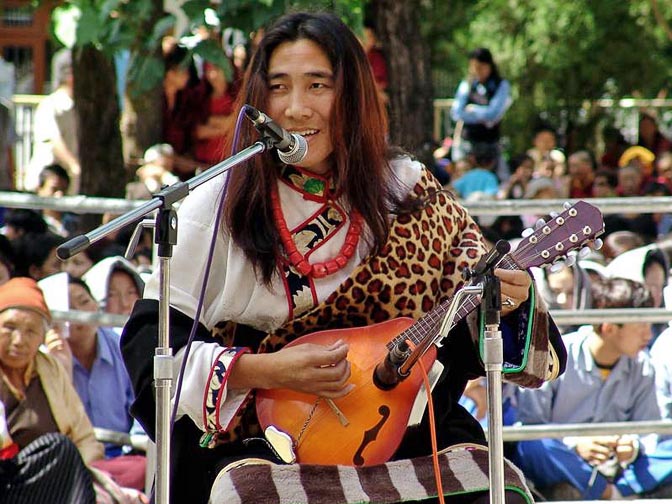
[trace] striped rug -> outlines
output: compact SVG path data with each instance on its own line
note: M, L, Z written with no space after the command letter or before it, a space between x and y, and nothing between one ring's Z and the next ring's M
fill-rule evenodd
M365 467L307 465L309 464L276 465L261 461L254 461L249 465L228 466L218 475L211 493L211 504L345 504L366 503L387 504L421 500L437 496L432 457L421 457ZM439 456L444 494L453 495L488 490L488 452L482 449L462 450L445 452ZM505 460L505 487L525 497L529 503L534 502L520 470Z

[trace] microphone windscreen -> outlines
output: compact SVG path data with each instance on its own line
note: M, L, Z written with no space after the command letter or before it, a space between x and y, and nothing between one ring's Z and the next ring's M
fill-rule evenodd
M295 140L296 140L292 148L285 152L278 150L278 156L283 163L290 165L301 162L306 157L308 150L308 145L306 140L303 136L296 134L292 134Z

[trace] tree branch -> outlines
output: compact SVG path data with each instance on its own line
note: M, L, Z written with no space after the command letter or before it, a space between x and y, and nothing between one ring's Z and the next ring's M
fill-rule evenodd
M651 2L654 13L655 18L659 26L663 29L667 36L670 41L672 41L672 29L660 10L657 0L651 0Z

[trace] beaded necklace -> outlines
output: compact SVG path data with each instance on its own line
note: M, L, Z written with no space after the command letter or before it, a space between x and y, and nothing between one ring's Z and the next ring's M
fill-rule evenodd
M303 254L299 252L282 212L278 189L275 185L271 191L271 201L273 213L283 247L290 263L301 275L316 278L322 278L338 271L343 268L354 254L357 245L362 231L362 215L353 209L350 216L350 223L345 240L337 256L333 259L311 265Z

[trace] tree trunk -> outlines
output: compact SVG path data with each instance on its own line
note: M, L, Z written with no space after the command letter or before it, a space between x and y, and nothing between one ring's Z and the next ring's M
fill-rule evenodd
M432 141L433 112L433 91L431 79L431 64L429 46L421 35L420 18L422 8L420 0L371 0L369 4L371 16L387 62L389 83L388 88L389 99L390 129L389 135L392 143L404 147L424 160L424 152L426 145Z
M163 117L162 112L162 90L160 85L150 91L140 94L134 93L130 83L126 97L121 129L124 140L124 158L131 171L139 164L145 150L149 147L161 142L163 133L162 126ZM129 177L133 179L133 173L129 173Z
M148 90L140 91L143 83L134 82L127 78L126 93L121 125L124 150L124 159L129 170L129 178L132 179L146 149L162 141L163 135L163 126L162 75L155 86ZM129 70L152 59L163 62L161 43L153 49L149 47L142 36L131 49L131 58ZM163 0L152 0L153 14L147 19L143 32L152 33L156 23L163 13ZM151 78L135 72L136 79L142 79Z
M119 109L115 84L116 80L113 64L103 53L90 45L73 50L73 65L75 108L79 124L78 128L79 158L82 172L80 192L87 195L106 197L123 197L126 180L122 154L121 136L119 129ZM85 224L86 229L95 224L95 220L88 220Z

